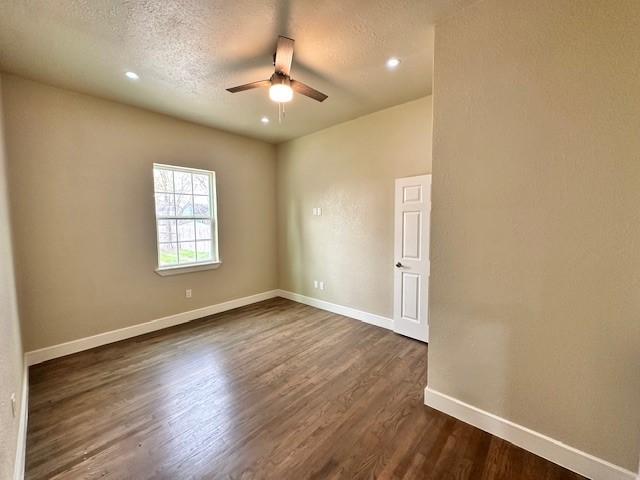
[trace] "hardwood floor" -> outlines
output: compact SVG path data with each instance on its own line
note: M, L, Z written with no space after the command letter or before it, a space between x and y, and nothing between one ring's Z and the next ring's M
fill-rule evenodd
M40 364L31 368L26 479L296 479L576 479L583 478L510 444L423 405L423 390L426 383L427 346L376 327L283 299L277 298L180 326Z

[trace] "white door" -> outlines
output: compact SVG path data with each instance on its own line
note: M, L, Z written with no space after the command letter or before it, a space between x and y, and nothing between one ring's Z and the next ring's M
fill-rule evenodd
M431 175L418 176L396 179L395 190L395 234L394 315L393 328L395 332L423 341L428 341L428 293L430 268L429 255L429 242L431 199Z

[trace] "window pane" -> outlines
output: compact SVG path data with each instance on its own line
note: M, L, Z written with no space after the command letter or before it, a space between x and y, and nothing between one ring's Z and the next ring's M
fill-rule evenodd
M191 173L175 171L174 174L175 192L183 194L192 194L192 175Z
M156 192L173 192L173 171L154 167L154 188Z
M180 242L179 245L179 264L191 263L195 263L196 259L195 246L195 242Z
M175 216L174 194L169 194L155 193L156 211L156 216Z
M200 240L207 239L211 239L211 220L196 220L196 239Z
M179 241L183 242L184 241L191 241L195 240L195 225L193 220L178 220L178 231Z
M194 198L194 212L195 216L202 217L210 217L209 200L209 196L205 196L196 195Z
M193 216L193 199L192 195L176 195L176 216L185 217L189 217Z
M178 262L177 247L177 243L168 243L164 244L159 244L159 267L166 266L176 265Z
M158 242L173 242L177 241L177 237L176 220L157 220Z
M199 262L203 261L212 260L212 241L197 241L197 259Z
M193 174L193 193L203 195L209 195L210 191L209 186L209 175Z

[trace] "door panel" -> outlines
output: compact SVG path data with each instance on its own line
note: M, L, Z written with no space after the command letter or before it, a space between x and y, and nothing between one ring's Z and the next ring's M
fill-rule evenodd
M401 296L402 300L402 310L401 314L402 320L406 320L414 322L419 322L419 314L420 280L420 276L412 273L402 272L402 292Z
M419 340L428 341L428 291L430 266L429 261L429 240L431 185L431 174L414 177L396 179L395 208L395 243L394 306L394 331Z
M420 230L421 218L421 211L411 211L409 212L403 212L403 249L402 258L409 258L419 260L420 256L421 236Z
M422 185L412 186L404 187L403 190L404 202L422 202Z

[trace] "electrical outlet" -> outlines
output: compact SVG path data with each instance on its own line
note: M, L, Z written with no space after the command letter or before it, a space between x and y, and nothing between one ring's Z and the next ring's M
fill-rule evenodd
M321 216L322 214L322 208L320 207L314 207L312 210L313 217L314 216Z
M185 293L185 297L188 298L192 298L192 289L186 289Z
M319 286L320 290L324 290L325 288L325 286L324 281L320 281L319 284Z
M316 288L317 290L318 286L318 281L316 280L314 280L314 288Z
M17 414L16 405L16 398L15 393L12 393L10 398L11 402L12 414L13 418L15 418Z

